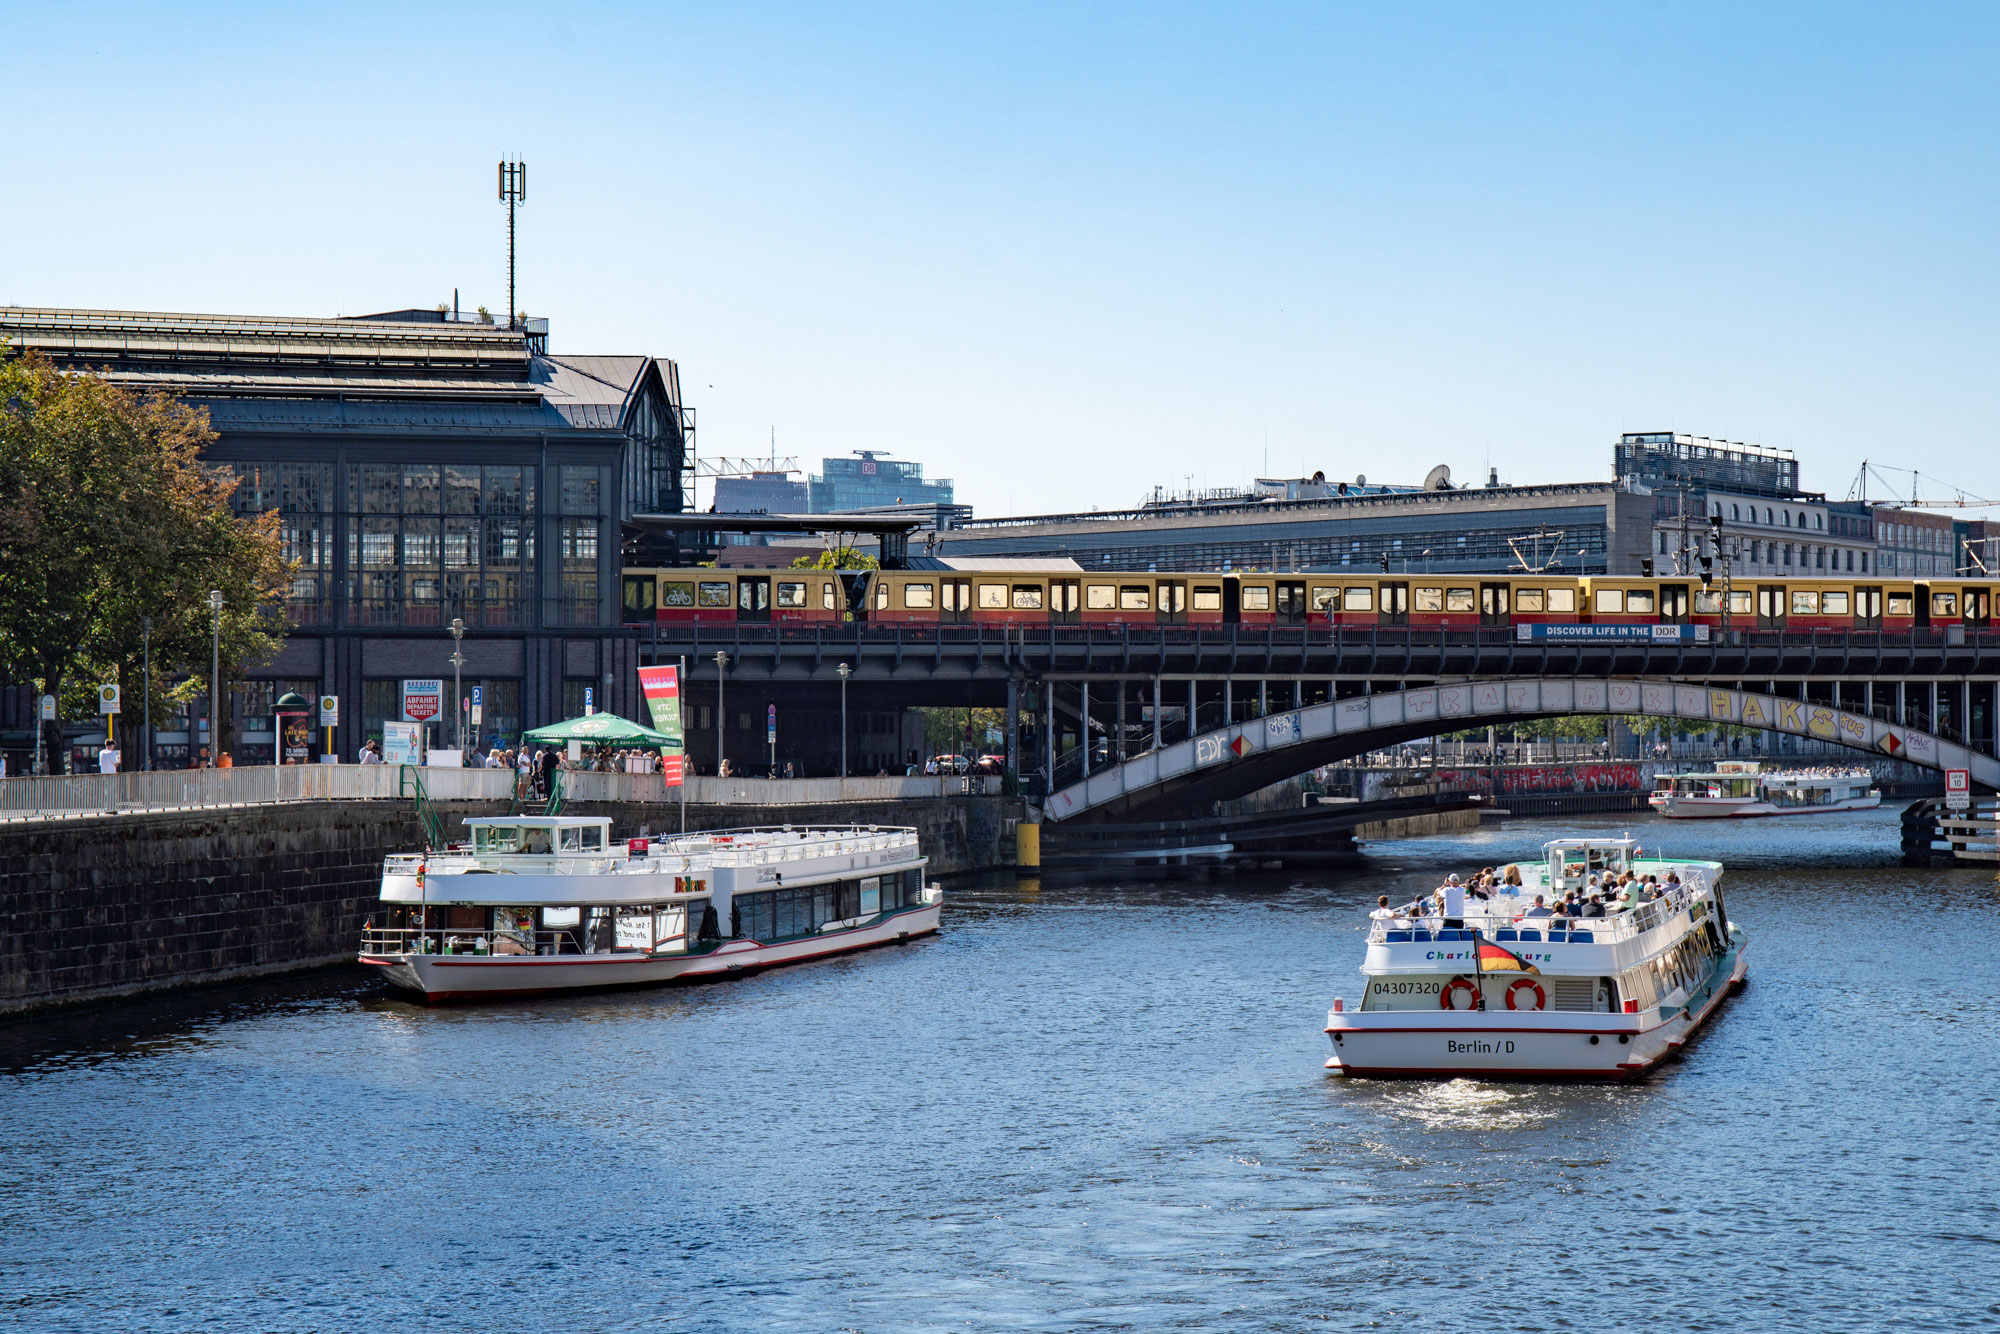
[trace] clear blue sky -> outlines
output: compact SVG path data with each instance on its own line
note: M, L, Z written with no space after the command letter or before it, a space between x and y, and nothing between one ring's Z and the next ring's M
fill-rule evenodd
M1841 496L1863 456L1996 494L1996 9L1989 6L1677 5L835 5L32 7L8 2L0 61L12 126L0 212L0 302L247 313L350 313L450 299L504 307L504 213L494 198L494 161L513 152L532 167L522 224L521 304L550 318L559 351L652 353L679 361L705 454L760 452L775 426L780 451L812 460L866 446L921 460L985 514L1131 504L1152 484L1237 484L1262 471L1415 480L1433 463L1517 482L1603 477L1620 430L1673 428L1797 450L1809 485Z

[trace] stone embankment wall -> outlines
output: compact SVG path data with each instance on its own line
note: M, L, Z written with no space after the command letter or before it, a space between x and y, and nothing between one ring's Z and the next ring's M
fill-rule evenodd
M345 801L77 819L0 827L0 1014L335 963L353 956L361 923L376 903L383 857L421 847L422 831L408 802ZM981 869L997 864L1014 805L1000 798L775 808L690 806L687 813L690 830L791 823L859 823L917 827L937 875ZM610 816L616 837L678 832L681 814L675 805L573 807L566 813ZM441 809L449 837L463 837L465 816L496 812L468 805Z

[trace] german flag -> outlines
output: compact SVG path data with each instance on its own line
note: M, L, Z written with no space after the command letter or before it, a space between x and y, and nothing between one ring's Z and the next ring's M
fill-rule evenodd
M1518 971L1539 975L1539 969L1503 947L1485 940L1482 936L1477 943L1477 967L1479 971Z

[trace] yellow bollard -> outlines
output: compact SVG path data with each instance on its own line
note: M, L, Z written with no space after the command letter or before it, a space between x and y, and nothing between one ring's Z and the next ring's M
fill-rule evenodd
M1032 875L1038 873L1040 868L1040 824L1023 820L1017 823L1016 838L1016 869L1018 875Z

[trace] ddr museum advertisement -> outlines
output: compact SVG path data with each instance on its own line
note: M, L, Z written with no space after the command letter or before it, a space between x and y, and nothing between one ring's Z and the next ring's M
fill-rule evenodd
M684 742L678 684L678 668L673 666L648 666L637 669L654 728L673 739L664 747L661 772L667 786L681 785L684 773Z

